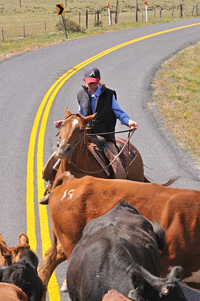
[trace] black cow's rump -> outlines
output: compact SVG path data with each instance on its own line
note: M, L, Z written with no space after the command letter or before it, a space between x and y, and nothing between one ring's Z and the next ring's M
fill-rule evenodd
M180 276L181 268L177 267L173 269L166 279L159 278L160 274L160 261L159 248L163 248L165 231L159 226L157 222L152 223L143 216L130 204L121 201L116 207L104 215L93 220L86 226L83 232L83 236L74 249L71 255L67 272L67 281L69 294L72 301L88 301L90 300L101 301L104 295L111 289L116 290L128 298L139 301L143 301L147 300L151 301L164 300L177 301L186 300L176 277Z

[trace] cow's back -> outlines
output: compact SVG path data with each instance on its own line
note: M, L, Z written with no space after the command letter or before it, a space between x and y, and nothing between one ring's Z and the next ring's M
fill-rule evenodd
M68 258L76 244L80 240L84 227L93 219L103 215L114 207L121 200L127 201L143 214L147 218L152 221L155 219L162 225L166 232L166 246L164 251L161 255L161 261L163 272L162 276L166 275L170 265L183 265L185 272L200 269L200 229L199 225L200 207L200 191L195 190L164 187L160 185L148 183L142 183L124 180L101 179L88 176L78 179L71 177L69 181L65 174L62 177L62 185L58 186L50 193L49 204L49 208L51 219L55 233L63 247ZM179 244L180 236L182 242L187 242L187 249L183 244ZM187 256L190 260L188 265L186 261Z

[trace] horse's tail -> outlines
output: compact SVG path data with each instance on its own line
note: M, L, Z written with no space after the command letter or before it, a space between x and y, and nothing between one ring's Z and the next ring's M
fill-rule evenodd
M167 187L173 184L176 180L180 178L180 176L176 176L178 177L171 178L165 183L159 185ZM144 176L144 182L147 183L154 183L149 180Z

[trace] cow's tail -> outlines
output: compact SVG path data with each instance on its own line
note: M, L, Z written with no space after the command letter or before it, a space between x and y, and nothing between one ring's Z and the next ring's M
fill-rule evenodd
M165 243L165 231L163 227L159 225L157 221L153 222L152 221L153 230L156 236L156 240L158 245L159 250L161 250L162 251L164 247Z
M167 187L171 185L177 180L181 177L180 176L176 176L178 177L171 178L166 182L162 184L159 185L163 186L166 186ZM152 182L148 179L146 178L148 177L144 176L144 182L147 183L154 183Z

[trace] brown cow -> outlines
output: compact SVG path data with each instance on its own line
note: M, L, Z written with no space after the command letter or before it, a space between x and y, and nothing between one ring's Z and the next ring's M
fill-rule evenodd
M0 233L0 265L9 266L13 264L19 260L20 258L21 253L26 249L30 249L29 241L28 237L25 233L21 233L18 238L18 245L15 247L9 247L4 239Z
M161 277L165 277L168 271L168 267L178 265L182 266L184 271L183 279L200 268L200 191L189 189L185 189L166 187L156 184L135 182L126 180L112 179L102 179L89 176L85 176L81 178L75 178L68 171L58 178L49 196L49 209L53 232L53 243L51 248L47 251L46 256L40 268L39 274L43 281L47 285L51 275L57 265L69 257L73 249L82 236L82 232L87 223L91 220L104 214L113 208L121 200L127 201L131 204L147 218L152 221L156 218L166 231L166 244L164 249L161 254L161 262L162 270ZM57 237L59 241L59 254L56 249Z
M115 290L109 290L104 296L102 300L103 301L129 301L131 300L127 298L123 295L117 291Z
M27 297L25 293L20 288L15 285L7 283L0 283L0 300L3 301L27 301Z

